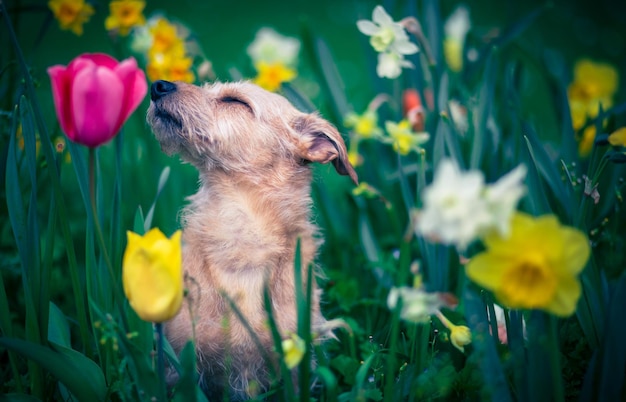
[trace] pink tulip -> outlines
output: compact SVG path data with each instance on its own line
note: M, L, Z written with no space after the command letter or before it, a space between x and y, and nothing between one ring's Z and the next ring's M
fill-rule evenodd
M147 84L144 72L138 68L135 58L129 58L120 62L105 53L81 54L67 66L57 65L47 69L51 80L53 96L56 112L62 129L72 141L94 148L105 143L113 138L130 115L140 104L147 92Z

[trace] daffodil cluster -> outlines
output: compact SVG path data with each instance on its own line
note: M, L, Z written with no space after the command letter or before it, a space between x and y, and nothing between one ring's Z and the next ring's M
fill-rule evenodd
M135 27L132 32L131 50L135 53L143 56L146 66L146 72L150 81L161 79L171 81L181 81L190 83L213 77L209 62L209 70L204 75L200 74L201 68L197 67L197 77L194 67L194 62L201 59L203 64L208 62L192 39L190 30L181 23L172 21L162 14L155 14L147 20L145 24L139 27Z
M279 89L282 83L292 81L297 75L296 67L300 46L300 41L295 38L283 36L271 28L265 27L257 31L254 41L247 47L247 52L252 61L257 74L253 81L256 84L269 91L275 92Z
M593 61L588 59L581 59L574 66L574 79L568 88L568 94L573 128L578 132L579 154L584 157L590 154L597 133L595 124L588 124L589 119L597 118L600 108L605 111L613 105L613 98L618 86L618 72L612 65Z
M377 74L380 77L393 79L399 77L403 68L410 68L414 67L412 63L404 58L405 56L417 53L419 49L415 44L411 42L405 28L401 22L395 22L382 6L376 6L372 14L372 20L361 20L357 21L357 27L360 32L370 37L370 44L378 54Z

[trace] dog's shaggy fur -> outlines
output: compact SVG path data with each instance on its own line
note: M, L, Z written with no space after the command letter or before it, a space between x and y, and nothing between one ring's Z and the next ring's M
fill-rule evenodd
M357 176L348 160L345 144L335 127L317 115L301 113L283 97L246 82L208 84L201 87L177 82L157 81L152 85L150 106L147 119L166 154L177 153L198 169L201 183L199 191L189 198L190 204L183 213L183 264L190 292L181 311L166 327L167 337L177 352L195 335L201 383L208 395L220 397L223 393L236 400L266 389L269 384L266 363L246 328L234 314L222 292L232 298L268 353L272 353L273 343L263 302L263 287L268 284L277 325L283 337L296 330L297 322L293 264L297 238L301 241L302 273L313 261L320 242L315 225L310 222L310 184L312 176L309 162L332 163L340 174L349 175L356 184ZM313 293L312 323L314 330L323 326L325 321L319 310L319 290Z

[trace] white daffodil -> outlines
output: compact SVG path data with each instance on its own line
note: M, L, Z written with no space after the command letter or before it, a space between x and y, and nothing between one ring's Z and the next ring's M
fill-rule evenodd
M526 167L522 164L491 185L485 185L483 173L477 169L465 172L460 171L456 163L449 159L443 159L436 170L433 182L422 192L424 207L420 213L416 226L416 233L434 241L455 246L462 252L475 239L495 231L504 236L508 235L511 219L521 198L526 190L522 182L526 174Z
M432 293L426 292L423 288L403 287L394 287L389 291L387 302L388 307L393 310L401 298L402 306L400 316L403 320L415 323L429 323L431 315L435 314L444 304L443 300L438 293Z
M487 230L496 229L501 235L505 237L509 235L511 217L515 211L518 203L521 198L526 192L526 188L523 184L527 171L525 165L520 165L491 185L487 186L484 193L484 198L486 202L488 211L491 217L491 222L488 226Z
M471 26L468 8L464 5L458 5L446 21L444 25L444 31L445 35L444 42L444 53L447 63L453 71L459 71L462 69L463 59L463 50L465 42L465 38Z
M390 52L405 55L413 54L417 52L418 48L414 43L410 42L409 38L402 24L395 22L381 5L375 7L372 16L372 21L366 20L361 20L357 21L357 26L360 32L370 37L370 43L377 52Z
M288 66L296 64L297 58L300 48L300 42L298 39L281 35L271 28L266 27L260 29L256 34L254 41L247 47L247 52L254 64L261 62L269 64L279 64Z
M467 33L470 29L471 25L468 7L462 4L456 7L445 22L444 27L445 36L459 40L464 40Z
M134 53L143 55L147 54L153 42L153 37L150 31L150 27L149 22L142 26L135 27L132 32L132 39L130 45L131 49Z
M483 174L479 171L461 172L456 163L449 159L442 159L435 173L433 182L422 192L424 208L419 215L416 227L418 233L437 242L456 245L459 250L464 250L470 242L474 240L480 231L491 222L486 203L482 196L485 187Z
M382 78L388 78L393 79L399 77L402 71L402 68L414 68L413 64L407 60L400 54L392 52L387 52L378 54L377 75Z

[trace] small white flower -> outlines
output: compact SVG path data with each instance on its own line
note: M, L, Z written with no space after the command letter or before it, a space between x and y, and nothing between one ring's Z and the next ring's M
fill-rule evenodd
M459 250L464 250L470 242L474 240L480 231L491 222L486 203L482 196L485 187L483 173L478 171L461 172L455 162L449 159L443 159L436 170L433 182L423 190L423 198L424 208L420 213L416 228L417 233L442 243L456 245Z
M378 54L377 75L382 78L388 78L393 79L399 77L402 71L402 68L412 68L414 67L412 63L399 54L391 52L387 52Z
M510 228L511 215L515 212L518 202L525 193L526 189L522 182L525 179L527 171L525 165L520 165L491 185L487 186L484 196L491 219L488 229L495 229L503 236L508 236Z
M380 53L385 52L395 53L401 55L407 55L417 53L419 49L414 43L410 42L409 38L402 24L395 22L380 4L373 9L372 21L366 20L361 20L357 21L357 26L360 32L370 37L370 43L375 50Z
M247 52L254 64L260 62L264 62L270 64L294 65L296 63L298 54L300 49L300 41L295 38L283 36L272 29L266 27L260 29L257 33L254 40L247 48Z
M401 298L402 302L402 308L399 316L404 320L416 323L429 323L431 315L435 314L444 304L438 293L429 293L421 288L403 287L395 287L390 290L387 301L388 307L393 310Z

